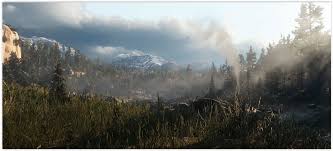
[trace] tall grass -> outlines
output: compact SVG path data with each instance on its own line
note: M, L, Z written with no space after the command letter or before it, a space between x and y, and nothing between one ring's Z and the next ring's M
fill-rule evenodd
M194 111L187 113L165 109L163 107L145 103L140 104L130 103L116 103L97 96L93 97L70 96L68 102L64 103L50 104L47 89L34 86L23 87L15 84L3 85L3 144L4 148L330 148L330 142L322 141L318 135L317 131L298 126L295 122L282 120L276 115L269 113L261 115L246 112L237 101L226 105L218 111L216 109L208 111L207 116L201 115Z
M282 118L279 114L272 111L268 112L253 111L249 112L244 101L236 97L234 101L227 103L226 107L222 109L222 114L215 117L216 119L210 122L209 126L206 127L207 131L203 137L202 141L200 143L192 145L191 147L198 148L330 148L330 140L323 140L322 133L317 129L313 129L296 123L293 119L293 117Z

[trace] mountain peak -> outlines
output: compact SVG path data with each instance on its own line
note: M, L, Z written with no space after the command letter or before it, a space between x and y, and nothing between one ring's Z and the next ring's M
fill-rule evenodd
M146 54L140 51L130 51L132 52L119 54L117 56L113 58L112 63L113 64L119 66L125 66L131 68L149 69L158 67L162 67L164 65L172 63L171 61L167 61L167 60L161 57L149 54Z

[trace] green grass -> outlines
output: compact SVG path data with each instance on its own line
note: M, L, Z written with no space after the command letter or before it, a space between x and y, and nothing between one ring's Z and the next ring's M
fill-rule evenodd
M68 102L63 104L59 103L54 104L49 104L47 89L34 86L24 87L13 84L3 86L3 147L6 148L330 148L330 142L326 142L320 139L318 131L297 125L291 120L282 120L277 115L265 113L262 117L258 117L257 114L250 114L241 109L236 101L227 105L225 109L211 111L206 116L200 117L195 111L190 114L181 114L180 112L161 109L156 110L156 106L151 106L151 104L135 104L128 103L118 104L106 101L99 97L70 97Z

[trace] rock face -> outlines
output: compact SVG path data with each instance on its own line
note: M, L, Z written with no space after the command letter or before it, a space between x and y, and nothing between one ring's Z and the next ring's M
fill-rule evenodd
M3 25L3 38L2 36L3 42L2 44L3 48L3 62L8 61L9 57L10 57L11 53L15 53L18 59L19 58L20 60L21 56L21 48L19 44L19 36L17 32L12 29L8 26L7 25Z

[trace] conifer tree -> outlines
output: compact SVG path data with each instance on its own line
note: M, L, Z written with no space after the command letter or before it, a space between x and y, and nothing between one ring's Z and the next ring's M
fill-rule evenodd
M265 51L263 47L261 50L260 58L259 56L259 58L256 64L257 64L256 68L260 71L263 70L263 66L265 57Z
M216 67L215 66L214 62L212 62L212 63L211 71L213 75L214 77L217 71Z
M253 50L252 46L250 46L249 52L247 54L246 61L247 59L248 70L252 71L252 69L254 69L256 61L256 54Z
M192 72L192 69L190 64L188 64L186 70L187 74L188 73Z
M215 88L214 75L212 72L210 83L209 86L208 96L210 97L214 97L215 95L215 90L216 92Z
M186 70L186 74L187 78L191 79L192 77L192 69L190 64L188 64Z
M241 69L241 71L244 71L245 70L246 62L244 56L241 54L239 54L239 61Z
M301 5L301 10L298 18L294 19L297 23L296 29L292 32L295 36L294 41L301 53L307 49L312 47L314 49L318 49L319 44L322 39L317 37L319 37L322 33L321 33L323 28L324 28L323 22L322 13L323 8L320 7L313 4L314 3L308 2L310 3L305 3Z
M20 61L17 57L15 53L12 52L10 55L10 56L6 62L5 60L4 68L4 72L3 70L4 75L4 79L9 82L19 82L17 81L22 80L20 76L21 75L20 73L21 69L20 65Z
M57 100L61 102L64 102L66 97L65 86L61 64L59 63L57 63L50 85L49 93L53 100Z
M250 92L252 88L251 83L250 83L253 70L255 68L256 58L256 54L253 50L251 45L250 48L250 49L248 53L247 54L246 61L247 59L247 87L248 95L250 98L250 93L252 92Z

